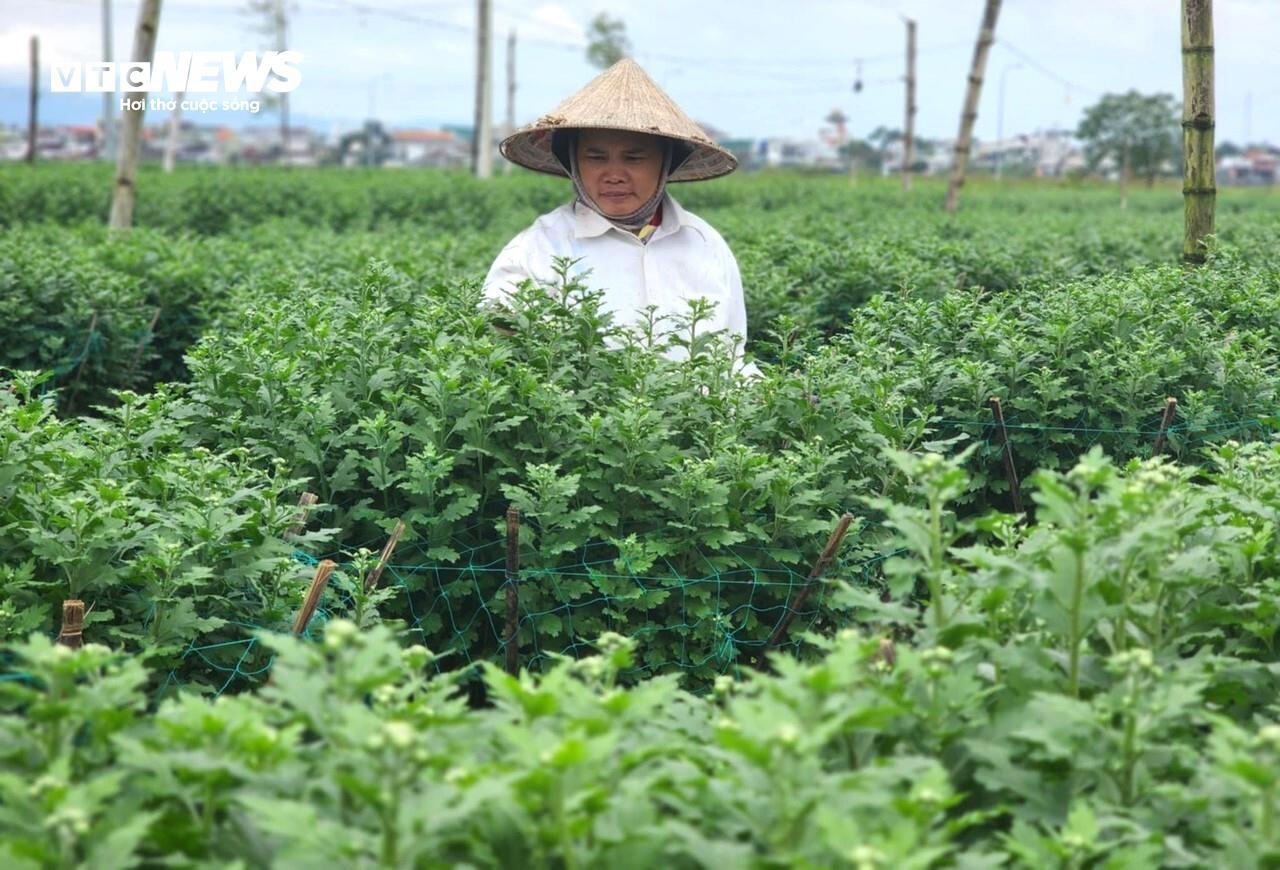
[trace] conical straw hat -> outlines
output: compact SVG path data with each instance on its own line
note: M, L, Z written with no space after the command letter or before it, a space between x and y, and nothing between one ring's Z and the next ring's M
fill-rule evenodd
M713 142L697 123L691 120L633 59L623 58L603 72L582 89L562 102L551 112L507 137L501 144L500 152L509 160L536 171L567 177L568 173L552 150L552 136L557 130L580 129L613 129L660 135L680 140L693 150L670 176L671 182L704 180L727 174L736 168L737 160L730 152Z

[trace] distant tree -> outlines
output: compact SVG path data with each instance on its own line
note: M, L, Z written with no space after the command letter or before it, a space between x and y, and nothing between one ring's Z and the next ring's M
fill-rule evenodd
M876 148L878 155L878 164L882 166L885 162L887 149L893 144L903 139L903 134L901 130L888 128L884 126L877 126L867 137L867 141Z
M859 139L851 139L837 147L838 158L847 163L851 159L856 161L857 165L865 169L878 167L879 152L866 141Z
M589 62L602 69L607 68L631 53L631 46L626 35L625 24L621 19L615 19L603 12L596 15L589 24L587 32L588 46L585 54Z
M1144 94L1132 90L1123 94L1107 94L1086 110L1075 135L1085 143L1085 155L1090 168L1096 168L1103 160L1110 158L1123 167L1126 161L1132 173L1146 178L1148 185L1153 184L1163 162L1177 159L1179 151L1181 102L1170 94Z
M1241 155L1245 152L1241 147L1230 141L1224 141L1216 146L1216 153L1218 157L1232 157Z

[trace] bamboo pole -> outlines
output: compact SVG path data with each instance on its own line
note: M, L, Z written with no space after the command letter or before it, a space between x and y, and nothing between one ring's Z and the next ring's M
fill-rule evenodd
M297 615L292 630L293 635L300 635L305 631L317 608L322 595L336 564L333 560L325 559L318 564L316 572L310 585L302 606Z
M958 207L959 190L964 184L966 168L972 144L973 128L977 113L987 58L994 36L1001 0L986 0L983 18L975 48L969 75L965 102L961 117L959 131L954 148L954 163L945 200L945 211L954 213Z
M295 518L294 523L285 531L285 538L296 536L302 533L305 528L310 507L318 503L318 498L314 493L308 492L303 492L300 497L298 503L299 511Z
M135 188L142 127L148 93L135 90L128 95L128 107L123 114L122 140L114 184L109 223L110 230L117 233L131 227L135 196ZM162 0L142 0L131 58L133 62L152 63Z
M406 527L403 521L398 521L382 551L375 567L371 569L364 583L364 590L368 592L376 588L385 569L391 558Z
M32 36L30 40L30 68L28 128L28 147L26 155L26 162L32 164L36 160L38 141L38 110L39 88L39 40L37 36Z
M1214 47L1212 20L1212 0L1182 0L1181 30L1183 79L1184 231L1183 261L1188 267L1205 263L1205 239L1214 232L1214 218L1216 194L1214 152Z
M1003 464L1010 489L1012 504L1015 512L1019 514L1025 514L1020 492L1020 485L1000 401L999 397L991 397L989 401L1001 443Z
M846 513L840 517L825 546L791 607L787 609L782 619L775 628L765 645L764 652L774 647L784 639L795 616L803 607L815 583L825 572L829 564L834 557L849 528L854 515Z
M911 168L913 160L915 115L917 111L916 99L916 44L917 24L915 20L908 18L904 20L907 28L906 83L906 98L902 166L902 188L904 192L911 191Z

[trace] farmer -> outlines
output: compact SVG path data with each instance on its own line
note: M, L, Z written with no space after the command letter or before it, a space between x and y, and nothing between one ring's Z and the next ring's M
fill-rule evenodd
M655 305L659 318L688 314L688 300L700 295L715 303L713 317L699 325L699 332L725 330L738 340L738 360L746 337L746 316L739 266L724 240L707 222L683 209L666 189L669 182L708 180L735 170L735 156L711 141L632 59L623 59L534 123L513 133L500 144L504 157L532 170L572 178L576 198L539 218L507 244L492 265L484 282L484 297L500 304L515 285L527 278L551 282L553 256L577 259L572 275L590 270L589 286L604 290L602 305L622 325L641 322L645 307ZM684 348L671 348L670 356L684 357Z

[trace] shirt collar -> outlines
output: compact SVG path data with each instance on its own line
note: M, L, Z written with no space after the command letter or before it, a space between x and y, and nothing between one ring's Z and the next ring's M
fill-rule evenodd
M634 235L616 227L605 218L579 201L573 202L574 222L574 234L577 239L599 237L611 230L630 236L634 239ZM662 205L663 213L662 221L649 240L649 244L664 236L671 235L688 224L688 214L671 196L669 192L665 192Z

